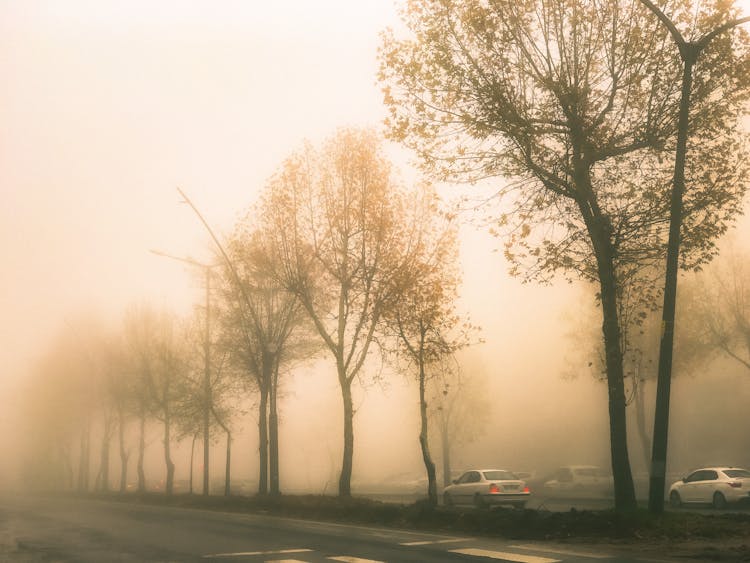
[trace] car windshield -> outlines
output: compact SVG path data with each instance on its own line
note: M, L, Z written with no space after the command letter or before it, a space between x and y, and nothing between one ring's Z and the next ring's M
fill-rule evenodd
M730 470L724 470L725 475L731 478L750 478L750 471L742 469L732 469Z
M516 475L508 471L498 470L491 471L487 471L483 472L484 476L486 480L515 480L517 479Z

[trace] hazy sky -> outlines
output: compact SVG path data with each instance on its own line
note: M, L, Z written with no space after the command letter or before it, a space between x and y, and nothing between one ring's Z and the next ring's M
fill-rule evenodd
M0 216L1 303L3 314L0 371L4 377L23 370L48 336L81 311L93 309L116 318L127 305L143 298L185 309L196 297L200 282L181 264L149 254L149 248L199 259L207 255L209 239L194 214L180 200L175 187L183 188L216 229L228 233L236 217L255 199L266 178L303 139L319 140L343 125L379 126L385 114L375 79L378 33L388 25L399 25L396 7L390 0L243 2L150 1L130 2L72 0L64 2L0 1ZM496 303L506 268L499 255L488 256L492 244L486 236L472 235L464 261L475 265L478 279L491 280L484 303Z
M51 335L82 310L95 310L117 319L128 305L142 299L186 309L199 297L199 283L182 264L149 254L149 248L199 259L206 257L210 239L188 207L180 202L175 187L183 188L219 232L229 232L236 217L254 201L266 178L305 137L317 141L344 125L379 125L385 114L375 79L378 33L387 25L398 25L397 10L392 0L278 0L272 1L116 0L0 0L0 311L0 387L24 372ZM528 339L536 346L563 334L561 293L520 284L507 278L506 267L487 236L467 231L464 259L467 295L481 306L470 314L484 327L490 350L503 359L497 370L512 371L523 365L529 380L555 377L546 370L560 358L519 357L519 346Z
M208 255L209 238L188 206L179 203L178 186L186 191L217 231L229 232L236 217L255 200L267 177L304 138L319 141L340 126L379 126L385 113L375 77L378 34L384 27L400 25L392 0L161 1L68 0L64 1L0 0L0 252L1 268L0 394L12 400L7 390L25 374L52 337L85 311L117 321L127 306L144 299L186 310L201 297L200 280L181 264L149 253L149 248L200 259ZM555 293L508 280L501 255L492 255L490 237L468 230L464 249L466 295L478 305L472 319L484 326L493 377L526 370L524 384L504 395L509 400L546 376L556 359L517 353L531 332L536 347L562 331L546 319L560 315ZM369 443L390 435L383 424L372 426L364 410L358 418L358 437ZM334 377L319 401L337 411L339 400ZM373 417L390 399L373 390L366 401ZM392 432L401 431L404 421L391 416ZM403 163L408 157L396 151L393 156ZM336 433L330 447L340 447ZM404 418L415 420L416 410Z
M23 367L31 349L65 317L84 307L116 312L129 303L143 297L181 306L192 298L190 290L196 284L181 265L148 253L152 247L181 256L201 257L209 246L204 230L187 206L178 203L177 185L185 190L216 228L228 231L237 215L250 203L279 162L305 138L320 139L342 125L377 125L384 115L374 77L377 31L395 21L395 9L389 0L195 2L191 1L25 1L0 1L0 236L2 331L1 372L5 375Z

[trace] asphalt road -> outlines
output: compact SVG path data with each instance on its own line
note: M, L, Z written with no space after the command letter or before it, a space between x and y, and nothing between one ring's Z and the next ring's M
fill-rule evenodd
M260 515L246 515L167 507L56 497L8 497L0 499L0 561L45 562L191 562L196 561L247 562L340 561L352 563L437 561L509 561L523 563L548 563L582 561L633 562L659 561L660 557L633 556L608 546L576 546L545 543L516 542L298 520Z

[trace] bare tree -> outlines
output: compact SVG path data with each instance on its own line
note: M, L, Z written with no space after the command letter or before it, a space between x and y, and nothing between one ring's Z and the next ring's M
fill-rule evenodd
M259 450L259 494L280 495L278 424L277 408L280 366L287 365L301 356L306 359L314 351L299 344L308 340L302 330L305 324L304 312L297 297L278 284L267 270L275 264L273 250L256 227L257 221L251 213L237 225L236 231L227 244L226 257L232 268L226 268L222 286L219 320L222 330L221 349L225 350L232 370L244 373L251 385L259 394L258 416ZM225 409L215 409L215 417L226 433L228 448L232 441Z
M74 450L73 439L77 440L78 458L76 488L80 493L91 490L92 436L100 435L99 466L93 485L94 490L108 490L109 476L109 446L114 426L114 406L110 385L115 366L112 360L110 346L99 319L84 314L72 322L67 322L64 331L53 343L35 370L34 383L25 403L29 426L28 436L33 436L30 460L30 474L38 481L45 481L57 488L73 488L73 464L71 458ZM98 419L103 423L97 428Z
M340 496L350 496L354 441L352 384L361 374L385 306L391 301L393 286L391 279L398 270L403 226L401 220L402 196L391 177L390 166L382 154L377 137L367 130L341 130L317 150L309 144L286 160L269 183L263 204L264 231L272 242L275 254L280 260L272 269L278 283L297 297L308 314L334 361L343 404L344 445L339 487Z
M730 359L750 373L750 267L750 254L731 245L708 269L686 280L679 304L680 324L676 332L676 358L681 360L687 352L689 362L697 369L701 369L720 356Z
M23 463L25 485L31 489L51 489L74 490L74 465L73 461L74 445L81 432L83 421L81 416L82 382L81 357L69 333L55 339L36 364L24 390L21 404L24 424L22 431L26 437Z
M443 481L444 487L452 483L452 453L455 448L481 438L486 431L491 409L491 405L486 394L487 382L483 371L472 362L468 363L468 369L463 367L463 362L454 354L443 356L436 367L435 375L430 381L429 390L430 406L429 415L435 420L440 436ZM465 359L470 356L461 355Z
M406 360L409 371L415 374L419 391L420 424L419 443L428 479L428 501L434 507L438 502L436 470L429 446L427 386L435 365L468 342L467 325L455 312L454 304L458 288L456 230L439 210L439 202L434 191L426 186L413 199L414 205L407 226L414 230L404 229L403 240L412 258L405 262L394 279L393 303L384 310L383 319L386 331L395 337L397 355Z
M175 468L171 453L172 429L174 413L186 389L183 384L185 366L184 357L184 343L181 339L174 316L166 312L158 313L145 307L131 312L127 320L131 345L138 376L143 394L139 407L141 419L141 445L139 455L139 473L142 473L142 461L144 446L145 407L148 408L149 414L161 422L163 427L162 441L166 471L165 492L169 495L173 493L174 473Z
M118 452L120 460L119 492L124 494L127 490L128 471L131 449L127 442L126 436L127 425L137 413L136 384L132 369L132 363L128 357L124 334L120 332L119 334L115 333L113 337L108 343L108 353L109 369L106 382L106 391L113 410L115 419L114 424L117 434Z

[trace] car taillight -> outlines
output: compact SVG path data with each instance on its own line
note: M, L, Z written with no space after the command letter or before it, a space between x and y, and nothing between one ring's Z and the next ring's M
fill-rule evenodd
M523 490L524 493L530 493L530 488L527 486L525 486Z
M728 485L733 488L740 488L742 487L742 483L740 482L728 482Z
M500 492L498 487L497 484L493 483L491 483L489 489L490 493L498 493Z

